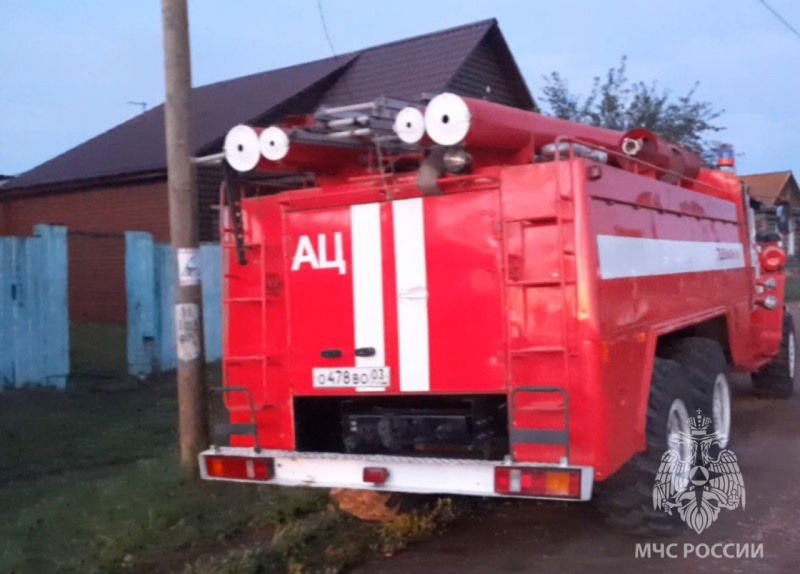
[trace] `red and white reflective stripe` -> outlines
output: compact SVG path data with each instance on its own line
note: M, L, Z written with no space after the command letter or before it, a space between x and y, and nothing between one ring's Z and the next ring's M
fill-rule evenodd
M400 390L408 392L422 392L430 390L430 364L427 278L425 244L424 206L422 197L392 202L398 315L398 331Z
M725 270L741 268L745 265L743 245L738 242L711 242L598 235L597 239L599 266L602 279L613 279Z
M355 347L360 348L372 347L376 350L374 356L362 357L356 356L356 367L381 367L386 365L385 341L383 271L381 229L381 205L376 203L351 206L353 288Z

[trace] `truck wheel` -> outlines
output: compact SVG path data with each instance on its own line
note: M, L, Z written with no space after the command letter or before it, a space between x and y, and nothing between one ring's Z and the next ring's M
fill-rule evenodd
M722 449L728 446L731 430L731 394L728 376L728 363L721 345L712 339L697 337L688 337L670 342L663 351L664 356L679 363L684 367L695 372L695 408L700 408L705 416L712 417L712 432L718 432L725 437L719 442Z
M697 375L674 360L656 357L654 365L647 413L646 434L646 451L635 456L623 469L603 483L598 490L597 507L610 525L638 535L671 535L684 527L676 513L669 515L662 510L653 508L653 487L662 456L668 448L687 448L672 443L668 438L675 432L690 432L688 420L694 407L694 396L692 390Z
M784 309L781 345L777 356L760 370L752 375L752 383L754 388L760 395L775 398L790 398L794 393L794 382L796 366L796 346L794 321L788 310Z

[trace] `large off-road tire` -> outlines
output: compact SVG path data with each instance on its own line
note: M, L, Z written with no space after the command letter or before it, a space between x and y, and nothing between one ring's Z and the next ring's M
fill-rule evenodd
M794 382L796 367L797 351L795 337L795 328L793 319L788 309L784 309L781 344L778 355L758 372L752 375L752 384L758 394L773 398L790 398L794 393Z
M663 350L663 356L677 362L697 375L694 380L695 384L693 388L696 408L700 408L704 415L712 418L712 427L709 431L721 433L720 447L725 448L728 444L731 434L731 391L728 377L730 369L722 347L716 340L698 337L687 337L670 342Z
M646 451L637 455L620 471L598 487L597 506L610 525L637 535L668 535L676 533L684 527L676 513L669 515L662 510L653 508L653 489L661 458L666 450L677 445L670 444L668 437L675 431L690 432L688 420L695 405L695 395L692 390L698 376L674 360L656 357L654 365L647 413L646 434Z

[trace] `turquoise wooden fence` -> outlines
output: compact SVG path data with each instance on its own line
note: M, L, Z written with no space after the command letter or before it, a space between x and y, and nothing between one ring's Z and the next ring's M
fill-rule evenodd
M177 365L174 312L176 288L178 280L175 256L171 246L154 242L151 234L139 232L127 232L126 237L126 283L128 315L128 367L131 374L138 376L146 376L156 372L175 369ZM221 251L218 244L203 244L200 249L206 361L211 362L220 360L222 353L222 290Z
M62 388L66 386L69 369L69 331L67 269L67 231L65 227L37 225L33 237L0 237L0 388L13 388L28 385L44 385Z

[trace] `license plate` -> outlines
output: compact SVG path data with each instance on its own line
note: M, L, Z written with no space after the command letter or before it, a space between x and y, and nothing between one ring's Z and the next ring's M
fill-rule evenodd
M313 388L387 388L390 384L390 367L349 367L347 368L313 368Z

